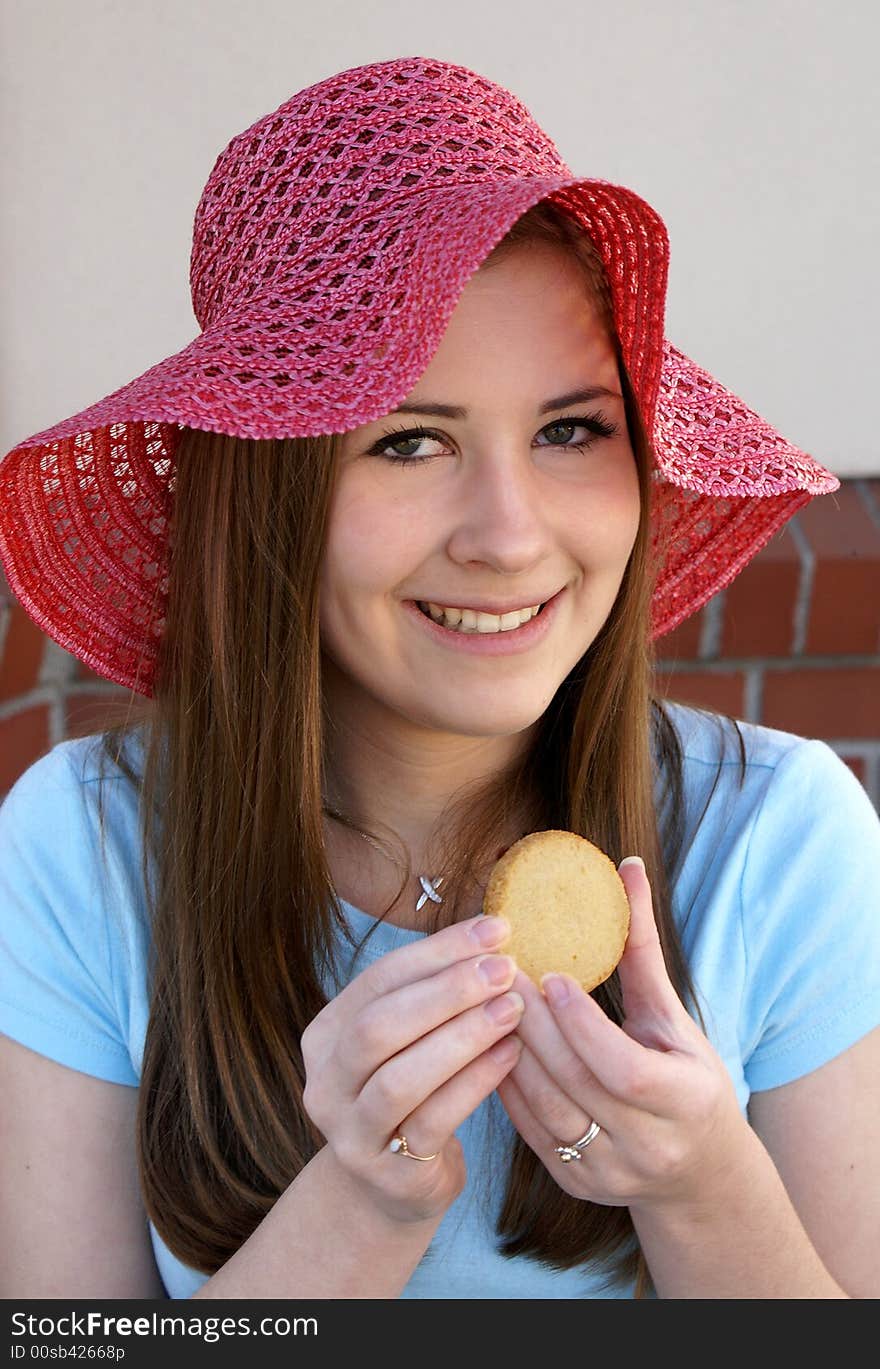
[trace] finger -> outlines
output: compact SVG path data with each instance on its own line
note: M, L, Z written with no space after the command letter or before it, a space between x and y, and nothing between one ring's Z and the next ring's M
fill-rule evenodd
M509 1033L438 1088L417 1108L400 1121L396 1132L406 1134L409 1147L420 1154L432 1154L440 1151L456 1130L499 1085L515 1066L522 1050L522 1044L514 1033ZM425 1149L418 1148L424 1143Z
M576 981L566 974L543 975L542 988L561 1032L571 1047L589 1066L601 1086L615 1099L630 1106L663 1114L664 1108L661 1100L666 1096L669 1073L666 1054L642 1045L609 1019L597 1003Z
M369 1002L354 1016L349 1030L342 1036L327 1068L328 1074L343 1095L353 1100L376 1070L419 1040L474 1006L499 996L510 986L516 972L515 962L507 955L482 955L454 964L427 978L417 980Z
M640 859L628 857L620 865L618 871L625 888L630 908L630 927L623 955L617 967L626 1015L643 1015L652 1012L675 1020L684 1009L672 984L665 964L655 917L649 880Z
M553 1152L554 1142L547 1131L538 1121L531 1111L522 1092L517 1084L513 1072L498 1086L497 1093L514 1127L530 1147L545 1163Z
M623 1105L616 1101L595 1080L592 1089L581 1090L576 1099L560 1088L556 1081L528 1048L524 1046L512 1076L534 1116L540 1120L548 1132L559 1138L573 1138L583 1135L594 1118L607 1128L612 1125L611 1118L621 1112Z
M542 992L521 970L516 976L511 987L522 995L525 1003L525 1012L516 1032L527 1048L531 1058L540 1063L548 1079L546 1091L550 1096L552 1079L559 1097L568 1099L571 1107L575 1108L601 1090L595 1075L582 1055L572 1048L562 1031ZM549 1095L546 1102L554 1112L565 1104L555 1103Z
M328 1005L337 1019L340 1012L355 1013L368 1003L403 986L433 975L452 965L497 947L509 935L510 927L504 918L480 916L453 924L417 941L388 952L358 974Z
M516 1080L515 1072L511 1072L498 1087L497 1092L510 1119L517 1131L557 1181L561 1183L567 1167L556 1152L557 1146L571 1144L587 1132L589 1121L584 1125L584 1131L577 1131L569 1136L557 1137L547 1128L542 1119L534 1113ZM604 1131L604 1127L591 1144L596 1145L601 1141Z
M521 1016L524 1001L518 994L509 993L462 1013L386 1062L367 1080L356 1102L353 1115L353 1131L359 1144L381 1149L384 1139L403 1117L407 1117L458 1073L514 1029Z

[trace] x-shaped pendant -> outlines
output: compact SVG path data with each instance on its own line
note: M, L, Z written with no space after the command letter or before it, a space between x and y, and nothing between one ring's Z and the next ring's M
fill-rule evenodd
M423 875L419 875L419 879L423 892L419 898L416 905L416 911L420 911L429 898L434 902L438 904L442 903L442 897L435 892L443 880L442 876L434 880L433 882Z

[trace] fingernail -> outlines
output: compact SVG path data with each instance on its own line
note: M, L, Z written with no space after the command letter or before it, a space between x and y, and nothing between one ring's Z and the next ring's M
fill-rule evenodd
M504 1025L513 1021L520 1016L525 1006L523 998L518 993L510 992L485 1004L484 1011L496 1025Z
M554 974L545 974L541 980L541 986L548 1001L554 1007L560 1007L568 1001L570 996L570 987L567 981L561 976Z
M482 917L471 926L469 935L481 945L488 946L495 945L501 942L510 931L510 926L506 919L492 916L493 917Z
M640 866L643 872L645 871L645 865L643 859L639 856L628 856L621 861L618 867L618 872L625 865L631 864Z
M522 1042L516 1034L509 1034L489 1048L488 1053L499 1065L506 1065L514 1063L518 1058L522 1049Z
M513 959L509 956L498 955L485 957L477 962L477 968L480 974L488 984L495 986L508 982L512 979L516 969Z

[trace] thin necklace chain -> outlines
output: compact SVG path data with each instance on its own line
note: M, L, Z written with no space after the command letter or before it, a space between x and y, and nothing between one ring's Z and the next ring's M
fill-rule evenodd
M419 912L428 899L438 904L443 902L442 897L436 892L445 877L442 875L433 879L423 874L418 874L418 878L422 891L416 902L415 911ZM365 840L394 864L399 870L403 870L404 866L392 856L371 836L358 830L357 834ZM339 819L343 817L338 811L324 804L324 810L332 817ZM508 850L510 846L506 846L499 849L496 859L500 859L503 854Z
M425 875L419 873L418 877L422 892L417 901L415 907L416 912L420 911L428 899L438 904L442 903L443 899L437 892L439 885L443 882L444 876L432 879ZM400 871L405 868L392 856L374 839L369 835L359 830L357 834L361 837L393 863ZM325 804L324 809L330 816L338 818L343 816Z

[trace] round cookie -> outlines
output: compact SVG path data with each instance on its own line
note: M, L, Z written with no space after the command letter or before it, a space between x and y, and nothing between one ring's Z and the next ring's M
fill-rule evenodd
M491 871L483 902L483 913L507 918L512 933L500 949L513 956L519 966L539 987L542 974L562 971L576 979L588 993L610 976L622 956L629 928L630 912L625 887L611 859L589 840L568 831L548 830L528 834L508 848Z

